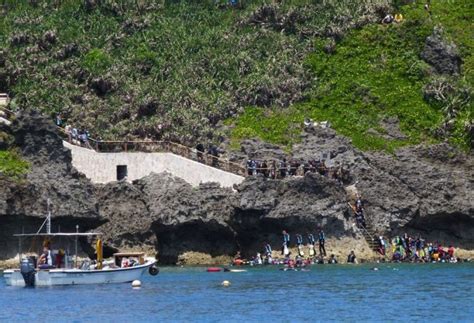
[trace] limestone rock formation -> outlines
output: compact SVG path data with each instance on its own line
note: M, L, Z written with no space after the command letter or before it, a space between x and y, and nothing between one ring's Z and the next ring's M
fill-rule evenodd
M0 257L10 257L18 252L17 241L11 237L13 233L26 232L36 232L44 220L47 210L47 200L50 199L52 205L53 223L53 230L57 232L59 223L61 231L75 231L75 226L79 225L81 231L88 230L96 227L106 221L99 214L95 188L85 176L77 172L71 165L71 152L63 147L61 138L53 123L46 117L34 112L28 114L18 115L11 125L9 130L15 139L15 145L20 148L23 156L30 164L30 169L24 181L14 182L1 177L0 194L0 245L5 246L0 249Z
M25 158L31 163L31 170L24 182L15 182L1 179L0 194L0 258L8 258L17 254L16 243L10 235L24 227L26 231L35 231L43 220L46 209L46 199L50 198L53 204L53 224L61 224L61 231L72 230L78 223L82 230L95 230L103 232L106 256L117 250L141 249L157 255L162 263L173 264L192 254L197 259L209 259L206 254L220 260L233 255L240 250L246 256L251 256L269 242L276 250L281 244L281 232L284 228L293 234L316 233L321 226L334 245L343 245L341 253L350 249L359 241L364 241L359 230L354 225L344 186L333 180L313 173L282 180L267 179L262 176L250 177L232 189L212 183L203 184L196 188L169 174L153 174L130 183L122 181L95 186L71 166L71 153L64 148L56 129L49 120L35 113L18 116L9 130ZM355 185L364 200L367 220L377 233L389 235L411 232L422 232L424 236L472 249L474 245L473 159L445 145L399 149L394 155L364 152L354 149L349 140L339 136L331 129L309 128L303 135L301 144L294 147L293 157L302 159L319 158L322 153L332 156L333 162L342 163L350 172L351 184ZM259 157L263 157L253 145L264 147L257 141L245 142L245 152L253 152ZM267 145L264 150L273 157L281 156L282 149ZM83 241L84 251L94 253L87 242ZM240 154L234 158L246 160L244 155Z
M363 152L354 148L348 139L337 135L334 130L314 127L306 130L302 137L302 142L294 147L292 157L303 160L318 159L323 153L332 157L332 162L341 164L349 170L352 182L357 188L364 202L368 220L377 233L390 235L416 231L432 237L451 241L458 240L458 244L471 249L474 245L473 233L474 221L474 162L473 158L445 144L432 145L428 147L420 146L399 149L394 155L378 152ZM247 146L245 150L252 150Z
M453 43L448 43L443 37L443 32L441 28L435 28L432 35L426 39L425 47L420 56L427 62L432 65L439 74L459 74L462 61L455 44Z

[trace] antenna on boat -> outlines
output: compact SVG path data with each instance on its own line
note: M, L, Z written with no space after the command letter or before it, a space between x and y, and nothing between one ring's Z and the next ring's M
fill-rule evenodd
M51 212L50 207L51 203L49 197L47 200L47 210L48 214L47 217L39 229L36 234L39 234L41 231L44 225L46 224L46 232L47 234L51 234Z
M48 213L46 226L46 230L49 235L51 232L51 215L50 204L50 200L48 197L47 202L47 209Z

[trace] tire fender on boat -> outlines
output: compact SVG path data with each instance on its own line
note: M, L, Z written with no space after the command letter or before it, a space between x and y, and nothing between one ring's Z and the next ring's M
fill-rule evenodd
M150 275L155 276L159 273L159 268L154 264L148 268L150 269L148 270Z

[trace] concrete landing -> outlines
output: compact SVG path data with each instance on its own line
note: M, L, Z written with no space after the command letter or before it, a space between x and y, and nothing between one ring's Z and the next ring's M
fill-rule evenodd
M186 158L170 153L121 152L117 153L101 153L88 149L76 146L64 141L63 145L72 151L72 165L79 171L84 174L95 183L105 183L118 180L118 167L123 170L126 165L127 181L132 181L148 175L153 172L155 173L168 172L175 176L184 180L193 186L197 186L201 183L210 182L217 182L223 187L230 187L243 181L244 177L220 170Z

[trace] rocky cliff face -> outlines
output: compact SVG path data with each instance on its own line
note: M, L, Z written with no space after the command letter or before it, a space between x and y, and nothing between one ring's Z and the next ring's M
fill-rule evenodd
M474 248L473 228L474 224L474 160L471 155L466 155L445 144L432 145L428 147L420 146L400 149L392 155L379 152L362 152L354 148L347 139L336 135L332 129L310 128L302 135L302 143L294 147L293 158L307 160L319 157L322 152L332 155L334 163L340 163L349 169L352 180L364 200L368 220L377 233L393 235L408 231L417 231L436 239L455 242L467 248ZM246 143L245 150L259 150L257 141L251 149Z
M5 178L0 178L0 226L1 230L0 239L0 257L10 257L18 253L18 243L12 237L12 233L27 232L36 232L45 218L47 207L47 199L50 199L52 205L53 221L64 231L74 231L76 223L83 230L89 230L106 221L99 215L96 195L96 189L89 180L75 170L71 165L71 155L69 150L63 148L61 139L51 121L42 115L33 112L25 115L18 115L11 125L7 130L14 138L14 145L20 149L22 155L30 164L30 170L25 180L12 182ZM54 231L59 228L55 224Z
M132 247L138 243L156 247L161 261L167 263L175 263L181 254L190 251L210 254L215 257L222 255L233 255L239 250L248 255L262 248L266 241L276 247L280 245L280 234L283 229L304 234L314 232L321 226L326 229L327 234L334 237L355 236L346 206L344 189L326 178L313 174L304 177L281 181L262 178L250 178L236 188L236 192L222 188L215 184L203 184L197 189L169 174L153 174L130 184L123 182L112 183L103 187L100 193L103 198L100 208L100 214L111 220L100 228L106 233L106 241L117 248Z
M210 255L214 257L234 255L239 249L247 256L261 249L265 242L271 243L275 249L281 246L281 230L286 229L293 234L314 232L321 226L334 245L344 240L343 253L364 241L354 227L344 187L329 178L310 173L302 177L274 180L258 177L248 178L233 190L210 183L194 188L182 180L169 174L153 174L132 183L118 182L95 186L71 167L71 154L63 146L54 126L42 116L31 114L18 117L10 129L25 158L31 163L31 170L24 182L16 183L2 179L4 184L0 188L0 245L0 258L7 258L16 254L16 242L11 240L11 234L24 226L26 231L35 231L42 222L47 198L53 201L53 223L61 223L61 230L73 230L76 223L84 230L94 229L104 233L106 257L114 251L138 248L157 253L161 263L175 263L182 260L181 255L191 252ZM352 179L364 199L369 221L379 234L395 234L407 230L442 239L444 243L455 243L467 248L473 248L474 225L473 198L472 157L463 155L444 145L403 149L393 155L360 152L352 147L349 141L336 135L331 129L313 128L304 133L302 143L294 148L294 158L310 159L322 152L332 153L335 161L343 163L350 170ZM265 150L260 150L258 141L246 142L244 149L258 155L265 151L275 157L284 154L278 147L265 146ZM242 154L234 159L245 158Z

